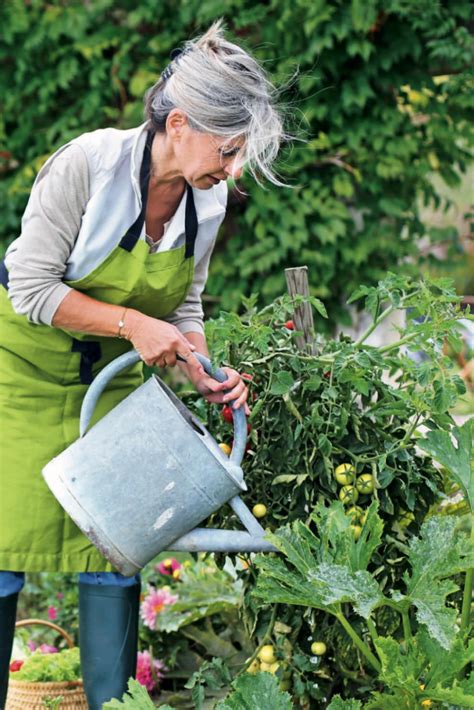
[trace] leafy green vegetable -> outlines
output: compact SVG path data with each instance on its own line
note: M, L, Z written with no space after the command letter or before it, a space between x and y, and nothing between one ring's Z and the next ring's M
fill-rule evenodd
M81 678L79 649L75 647L71 649L66 649L56 653L43 654L39 651L35 651L31 656L27 657L20 670L10 673L10 676L16 680L21 680L33 682L39 682L48 681L52 682L59 681L73 681Z

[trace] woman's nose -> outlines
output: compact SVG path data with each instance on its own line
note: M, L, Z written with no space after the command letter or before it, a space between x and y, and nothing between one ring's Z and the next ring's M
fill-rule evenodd
M241 177L243 170L243 165L241 161L235 158L225 165L224 169L227 175L235 179L239 179Z

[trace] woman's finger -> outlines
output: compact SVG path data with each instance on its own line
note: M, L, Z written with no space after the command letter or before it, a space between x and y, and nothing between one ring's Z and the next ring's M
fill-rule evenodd
M239 398L243 394L248 392L247 388L242 381L239 381L236 386L231 389L224 394L223 402L227 402Z

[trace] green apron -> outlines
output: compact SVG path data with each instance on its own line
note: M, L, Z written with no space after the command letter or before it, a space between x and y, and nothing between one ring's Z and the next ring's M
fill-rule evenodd
M29 322L26 316L14 313L5 288L0 285L0 419L1 435L0 464L0 570L81 572L90 571L113 571L113 567L86 538L57 502L44 481L41 472L44 465L78 438L80 408L86 390L95 375L110 361L131 348L127 340L76 333ZM67 282L71 287L101 301L136 309L150 316L161 319L173 312L185 299L194 277L194 247L197 231L197 221L192 190L188 184L185 221L186 243L181 247L164 252L150 253L148 245L140 237L145 217L152 137L149 133L140 172L142 203L141 213L117 246L91 273L80 279ZM141 383L143 367L140 363L114 379L100 399L94 419L99 419ZM103 502L114 505L114 500Z

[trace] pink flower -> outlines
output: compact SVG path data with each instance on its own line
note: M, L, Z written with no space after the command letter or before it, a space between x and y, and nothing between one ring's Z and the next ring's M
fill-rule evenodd
M62 600L64 598L64 594L60 592L58 592L56 596L58 600Z
M170 576L174 576L173 573L177 570L181 570L181 564L174 558L166 558L154 567L157 572L163 575Z
M56 647L46 644L41 644L38 649L42 654L47 654L58 653L58 649Z
M166 669L162 661L152 659L148 651L138 652L137 659L136 679L150 692L154 690L162 676L162 671Z
M34 652L36 650L37 646L37 644L36 643L32 641L28 641L27 643L27 647L28 647L30 651Z
M48 609L48 616L49 620L54 621L57 617L57 609L53 606L49 606Z
M166 588L156 589L150 586L148 589L148 594L142 602L140 611L144 624L154 631L156 628L156 616L163 610L165 606L174 604L177 600L179 596L171 594Z

